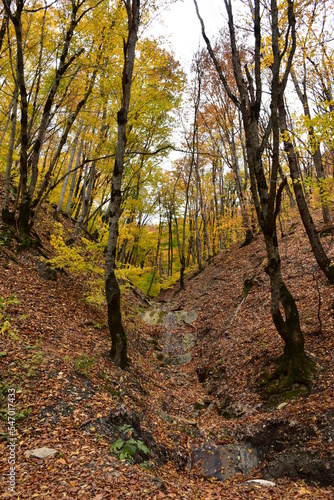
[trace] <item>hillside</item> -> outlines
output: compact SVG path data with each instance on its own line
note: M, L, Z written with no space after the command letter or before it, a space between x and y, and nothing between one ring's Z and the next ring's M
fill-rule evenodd
M52 271L40 263L41 254L52 257L46 222L36 228L43 246L21 251L14 240L0 246L0 295L2 299L1 372L1 498L9 498L8 486L9 460L7 415L8 389L15 389L16 448L15 463L15 495L22 499L131 499L298 498L334 498L334 406L333 391L334 303L333 289L318 271L302 227L297 219L284 227L286 237L279 239L284 277L297 302L307 350L320 366L312 391L301 388L267 399L260 384L274 369L274 359L282 353L282 345L270 318L269 282L265 270L266 259L261 235L245 248L235 246L213 258L201 272L188 275L184 291L169 289L154 302L129 287L122 292L123 322L128 335L129 367L122 371L109 362L108 355L110 346L105 307L98 308L82 300L88 285L84 279L67 272ZM28 453L43 447L57 451L43 460ZM275 481L275 486L245 483L254 477ZM322 240L334 256L333 236L327 235Z

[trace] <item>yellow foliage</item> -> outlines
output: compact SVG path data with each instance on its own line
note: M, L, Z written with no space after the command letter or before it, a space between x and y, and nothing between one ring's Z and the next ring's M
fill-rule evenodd
M328 205L330 209L334 209L334 179L332 178L321 179L311 178L306 178L304 182L306 186L310 189L310 204L313 209L317 209L321 207L321 202L322 202Z

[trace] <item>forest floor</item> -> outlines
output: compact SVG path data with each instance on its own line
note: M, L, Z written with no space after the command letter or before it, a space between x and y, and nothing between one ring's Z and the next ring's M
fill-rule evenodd
M115 367L108 358L110 346L105 307L100 308L84 302L85 277L57 271L57 281L42 279L38 271L40 255L36 249L21 251L14 246L0 245L0 290L2 313L0 343L1 382L0 473L0 498L41 499L208 499L333 499L334 457L334 291L318 271L303 229L297 220L284 225L285 237L279 240L284 278L297 303L307 351L317 362L320 368L311 391L291 391L268 401L260 390L260 381L274 369L274 361L284 349L271 321L269 283L265 271L266 259L261 235L245 248L235 246L211 259L201 272L188 275L184 290L179 292L177 287L165 292L151 304L143 295L126 288L123 294L123 322L128 335L129 367L123 371ZM224 482L206 476L200 462L195 464L196 450L211 444L217 448L243 442L258 454L259 466L245 474L238 472ZM174 321L151 325L142 320L143 313L159 308L175 317L177 311L197 312L196 319L178 324ZM178 357L173 351L173 337L177 347L186 337L195 340L187 365L172 364ZM15 389L15 441L8 441L8 396ZM15 494L8 491L11 457L10 442L15 442ZM33 458L28 451L43 447L55 449L57 453L44 459ZM47 229L37 226L45 254L52 256ZM275 486L263 486L245 481L262 477L275 481ZM322 240L326 249L334 256L333 236L324 236Z

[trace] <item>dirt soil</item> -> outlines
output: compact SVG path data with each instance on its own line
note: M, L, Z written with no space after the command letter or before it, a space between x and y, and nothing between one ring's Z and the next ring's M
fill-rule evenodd
M86 284L83 277L57 272L56 276L39 277L39 250L21 251L15 246L0 245L0 295L2 299L2 326L7 321L0 337L1 388L0 469L0 498L11 498L8 488L9 460L7 413L8 389L15 388L15 497L22 499L188 499L334 499L334 407L333 390L334 299L333 288L318 271L303 229L298 222L285 227L286 236L279 241L285 281L296 299L307 351L319 364L319 371L311 391L292 391L269 401L264 399L258 384L274 369L274 359L282 353L283 346L271 320L269 284L265 269L266 259L261 235L245 248L235 247L214 257L201 273L188 275L183 292L177 287L166 292L151 307L130 289L123 293L123 322L128 335L129 367L123 371L115 367L108 358L110 346L105 307L99 308L84 302ZM248 441L259 451L260 465L248 475L239 474L224 482L206 477L199 465L193 466L190 449L208 441L221 445ZM178 325L175 329L175 337L192 332L197 338L190 362L180 366L167 363L163 353L166 328L163 324L155 326L144 323L138 314L147 308L161 306L171 310L197 311L197 319L191 324ZM131 437L135 443L135 452L127 462L109 449L119 438L125 443ZM27 451L42 447L54 448L58 453L45 459L31 458ZM43 244L43 254L52 255L49 243L49 233L45 224L36 228ZM277 486L261 486L245 482L253 477L273 480ZM334 256L333 236L325 236L323 240L325 248ZM151 451L139 450L141 442Z

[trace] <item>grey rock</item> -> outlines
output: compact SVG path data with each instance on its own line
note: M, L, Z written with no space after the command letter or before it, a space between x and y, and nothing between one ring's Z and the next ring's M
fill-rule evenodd
M194 409L197 410L201 410L205 409L210 405L210 401L197 401L194 406Z
M191 353L186 353L173 357L175 358L171 358L170 364L178 366L187 364L191 362L192 358L192 357Z
M117 471L112 471L108 472L108 476L109 475L113 477L116 477L117 478L121 476L121 474Z
M223 481L232 478L236 473L241 472L244 474L248 474L253 468L257 467L259 462L256 450L248 443L234 444L222 446L217 446L212 443L205 443L197 447L192 445L192 460L195 465L201 465L203 473L205 476L214 478Z
M256 484L261 486L272 487L276 486L276 483L273 482L268 480L258 479L252 479L245 482L248 484Z
M158 325L163 323L166 316L167 316L167 312L163 310L159 309L153 309L146 311L142 316L143 321L151 325Z
M185 352L189 352L190 351L195 347L196 343L196 336L192 334L188 333L186 333L183 337L183 347Z
M284 402L280 403L277 407L278 410L280 410L285 407L288 403L287 402Z
M56 271L49 263L39 259L36 264L40 278L47 281L57 281L57 273Z
M30 450L27 452L28 456L35 458L44 459L50 456L56 455L58 452L59 451L54 449L43 447L41 448Z
M153 480L153 482L157 489L161 490L165 490L166 488L165 484L164 484L163 480L159 479L161 478L155 477L151 480Z

